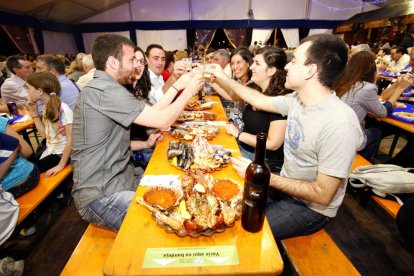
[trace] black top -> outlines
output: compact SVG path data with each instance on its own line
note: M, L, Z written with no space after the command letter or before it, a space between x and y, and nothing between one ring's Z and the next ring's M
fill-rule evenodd
M282 120L286 120L286 118L279 114L258 110L253 110L251 105L247 105L243 113L243 120L245 124L244 132L251 134L256 135L261 132L263 132L267 135L269 130L270 124L273 121ZM278 160L283 161L284 157L283 152L283 145L278 150L274 151L268 150L266 152L266 160ZM250 152L254 153L255 148L246 144L241 142L242 147L246 150Z

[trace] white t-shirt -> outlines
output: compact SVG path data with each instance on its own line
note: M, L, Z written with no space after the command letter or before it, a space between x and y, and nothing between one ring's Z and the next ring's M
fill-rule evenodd
M363 139L361 128L355 112L338 98L334 93L313 106L305 106L301 101L296 91L285 96L273 97L273 104L278 112L287 117L287 123L284 144L284 163L280 175L288 178L309 181L315 181L318 172L331 176L345 179L331 201L327 206L312 202L302 200L310 209L329 217L335 216L345 194L347 179L357 150Z
M59 119L57 122L53 123L46 119L43 121L44 123L46 139L46 146L47 148L43 154L42 153L41 159L51 154L62 154L67 141L65 126L73 123L73 112L68 105L63 102L62 101ZM45 114L45 107L42 113Z

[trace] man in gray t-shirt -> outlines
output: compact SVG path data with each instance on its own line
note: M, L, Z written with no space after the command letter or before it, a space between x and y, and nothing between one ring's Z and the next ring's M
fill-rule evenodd
M270 97L251 89L240 86L235 82L227 78L217 69L213 73L216 77L219 84L227 85L244 100L257 109L279 113L288 117L284 143L284 163L280 175L272 174L270 181L271 191L269 196L266 214L274 235L277 240L295 236L310 234L320 229L328 222L330 218L335 216L344 196L347 179L356 151L362 140L362 132L357 118L352 109L340 100L330 88L345 67L347 60L347 47L341 39L331 35L316 35L306 38L296 50L290 63L286 65L287 74L285 87L296 91L286 96ZM251 161L241 158L232 158L233 166L238 172L240 176L244 177L246 168Z
M127 38L116 35L102 35L96 39L92 48L92 55L96 70L94 77L82 91L75 108L73 126L73 147L72 160L74 185L72 190L72 194L77 208L83 219L100 226L118 231L134 195L137 185L134 176L134 167L129 162L131 155L131 150L139 150L140 144L130 142L130 125L134 123L150 127L164 129L168 127L176 120L190 98L195 95L202 86L202 75L195 74L192 78L188 75L183 75L164 96L158 105L150 106L132 96L121 84L127 84L133 68L138 65L134 55L134 44ZM149 141L143 143L154 145L160 134L150 136ZM179 91L185 87L184 91L173 103L169 104Z

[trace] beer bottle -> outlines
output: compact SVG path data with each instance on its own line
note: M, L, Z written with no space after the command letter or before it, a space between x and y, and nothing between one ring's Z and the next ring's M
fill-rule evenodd
M254 161L247 167L245 178L243 201L242 216L241 220L242 226L246 231L254 233L260 231L263 226L265 215L265 210L267 198L267 194L270 180L270 169L265 162L266 144L267 136L263 133L257 134L257 138Z

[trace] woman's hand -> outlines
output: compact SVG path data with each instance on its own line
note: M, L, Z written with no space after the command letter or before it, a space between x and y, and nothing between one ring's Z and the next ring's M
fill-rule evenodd
M190 73L184 73L186 74L182 74L180 78L173 84L176 89L181 90L185 88L192 79L192 74Z
M180 61L176 61L174 64L173 76L177 79L181 77L186 71L186 63L182 60L178 60Z
M61 171L62 171L65 166L63 165L58 164L58 165L52 168L47 171L46 172L46 177L54 176L55 175Z
M193 96L197 95L198 91L203 87L204 83L204 82L203 78L201 74L194 74L191 80L187 85L185 89L185 91L187 90L191 91L191 92Z
M206 72L211 73L213 77L213 82L214 80L214 78L219 79L219 80L222 79L228 78L227 77L224 72L220 65L216 64L210 64L207 69Z
M236 171L240 177L244 179L247 168L252 162L252 161L246 158L242 157L232 157L231 160L233 164L232 166L235 171L236 169Z
M158 131L151 134L150 134L146 142L148 147L149 148L153 148L157 141L162 141L163 137L162 132L160 131Z
M233 124L227 124L225 127L227 133L235 137L237 137L239 134L239 129Z

